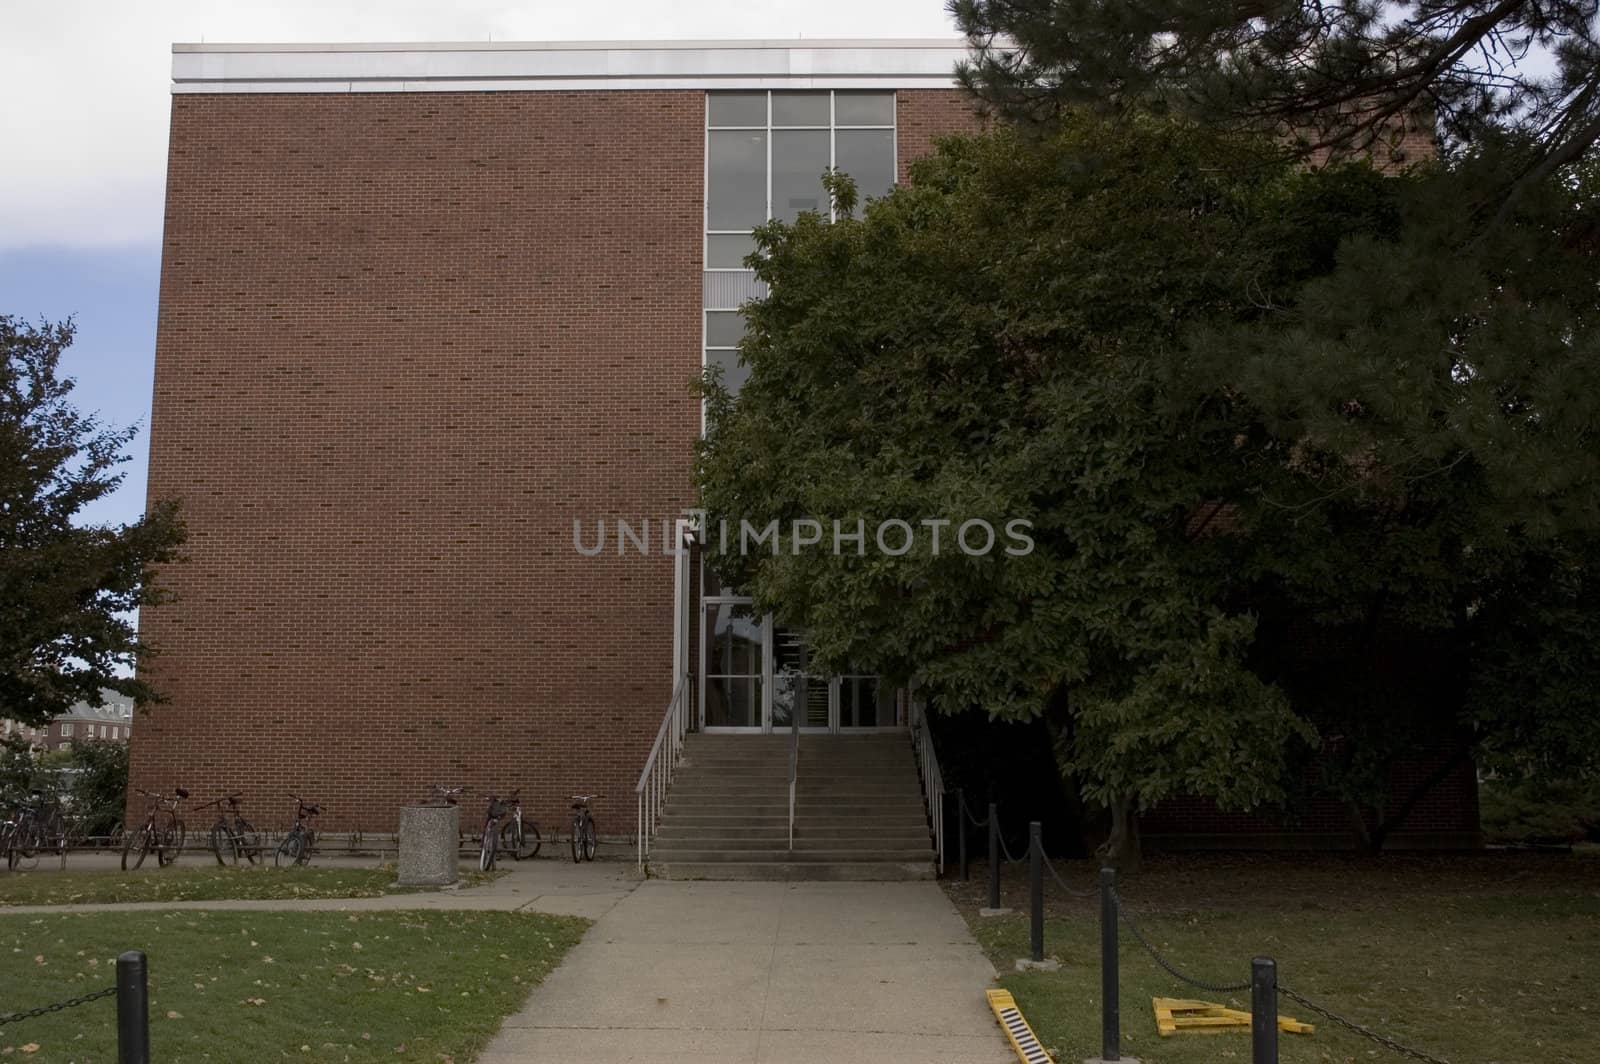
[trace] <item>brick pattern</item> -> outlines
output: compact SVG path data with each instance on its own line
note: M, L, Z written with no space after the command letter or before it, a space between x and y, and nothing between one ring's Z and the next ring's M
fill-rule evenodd
M258 824L289 821L291 789L324 802L326 829L392 830L399 806L441 781L484 790L522 786L531 813L548 823L575 790L605 793L595 812L605 832L632 830L634 783L670 693L671 567L667 558L581 558L573 549L572 520L674 514L692 499L690 458L700 419L689 381L698 373L703 103L698 92L622 92L187 96L174 97L148 497L184 499L190 560L164 574L179 602L146 613L144 629L165 651L151 672L171 700L142 721L131 757L135 785L165 788L179 782L201 797L240 787Z
M970 97L962 90L921 89L898 91L896 102L896 137L898 157L897 179L903 184L909 180L908 166L915 159L934 152L937 138L958 133L974 133L983 129L983 121L977 113Z
M288 823L288 790L322 801L324 829L393 830L399 806L441 781L483 791L522 786L527 808L544 824L564 813L563 796L582 789L606 794L594 807L603 834L626 834L634 824L633 787L670 695L671 563L662 557L581 557L572 548L574 516L591 542L597 518L672 517L688 504L700 406L689 385L699 370L704 98L697 90L411 94L174 96L148 497L182 497L191 534L187 562L163 574L178 602L145 612L142 630L165 650L149 671L171 700L142 720L132 752L132 783L156 790L182 784L201 797L243 788L257 824ZM901 154L925 150L958 93L908 92Z

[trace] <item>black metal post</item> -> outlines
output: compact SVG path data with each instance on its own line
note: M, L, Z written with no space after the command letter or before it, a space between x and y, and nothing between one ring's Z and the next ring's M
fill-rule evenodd
M967 827L968 817L967 808L964 797L964 789L957 788L959 836L959 855L961 882L969 882L968 831Z
M118 1054L118 1064L149 1064L149 1018L146 953L140 951L127 951L119 956L116 963Z
M1044 908L1043 857L1041 823L1033 820L1029 826L1030 870L1031 958L1036 964L1044 959Z
M988 807L989 879L989 909L1000 909L1000 844L996 802L991 802Z
M1275 960L1269 957L1255 957L1251 961L1252 1039L1252 1064L1278 1064L1277 982Z
M1100 914L1101 936L1102 998L1102 1060L1110 1062L1120 1061L1120 1016L1117 900L1115 894L1117 876L1115 868L1103 867L1100 872L1101 909Z

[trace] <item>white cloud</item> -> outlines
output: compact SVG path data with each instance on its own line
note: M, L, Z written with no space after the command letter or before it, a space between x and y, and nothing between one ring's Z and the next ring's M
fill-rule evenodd
M954 31L940 0L774 0L733 5L715 0L626 0L602 4L468 0L422 3L411 0L281 0L260 4L203 0L0 0L0 139L12 156L0 171L0 248L43 244L99 246L157 239L161 228L169 105L170 46L173 42L276 41L550 40L952 36Z

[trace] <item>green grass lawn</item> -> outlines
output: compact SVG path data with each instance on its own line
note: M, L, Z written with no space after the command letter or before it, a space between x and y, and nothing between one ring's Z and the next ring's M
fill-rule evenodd
M1245 983L1254 954L1276 958L1281 982L1347 1017L1456 1064L1578 1064L1600 1058L1600 1005L1592 991L1600 982L1600 856L1509 854L1363 859L1307 855L1255 859L1212 856L1154 858L1120 892L1147 937L1179 968L1209 983ZM1029 954L1026 885L1020 869L1006 880L1004 903L1019 910L1012 917L980 918L976 910L986 902L979 866L970 884L951 883L949 890L1030 1023L1059 1062L1099 1056L1100 980L1097 901L1067 899L1047 880L1046 954L1061 960L1059 973L1014 973L1014 961ZM1159 968L1125 929L1120 937L1122 1053L1152 1064L1249 1061L1248 1034L1156 1036L1152 997L1198 998L1249 1010L1249 992L1219 996L1184 986ZM1318 1025L1313 1036L1281 1035L1281 1059L1288 1064L1402 1059L1285 1000L1279 1012ZM1091 886L1096 870L1086 862L1056 862L1071 886Z
M350 898L375 897L400 891L391 887L395 879L394 868L343 868L339 867L253 868L172 866L125 873L119 870L0 872L0 906L220 900ZM495 876L463 872L462 886L471 886Z
M420 911L368 913L182 911L0 915L0 1011L22 1010L114 984L114 958L127 949L142 949L149 955L152 1059L168 1064L281 1060L352 1062L405 1059L466 1064L584 932L588 920L516 913ZM114 1000L109 999L0 1028L0 1057L17 1060L106 1064L116 1061Z

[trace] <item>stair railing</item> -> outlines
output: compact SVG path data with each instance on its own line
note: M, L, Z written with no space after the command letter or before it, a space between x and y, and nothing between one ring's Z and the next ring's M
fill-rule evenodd
M656 831L659 815L676 768L681 759L688 722L687 704L688 676L683 676L678 679L653 745L636 787L638 824L636 833L638 866L641 872L645 869L649 855L650 842Z
M944 799L945 790L925 710L908 691L907 700L909 706L908 723L915 756L917 760L927 808L933 832L939 868L943 870L945 863Z
M788 766L788 848L792 852L794 848L794 830L796 811L796 801L801 708L806 704L802 696L792 711ZM803 696L806 681L803 677L799 682Z

